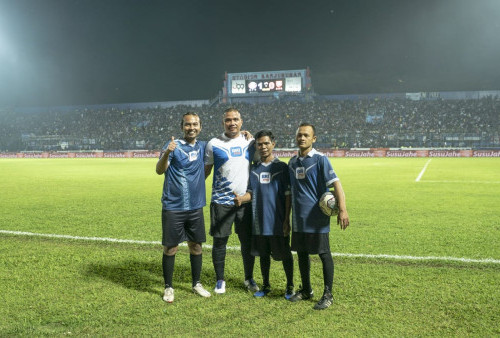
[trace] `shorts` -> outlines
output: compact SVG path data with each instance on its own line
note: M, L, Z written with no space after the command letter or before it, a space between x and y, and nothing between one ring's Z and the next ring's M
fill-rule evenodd
M222 238L231 236L232 230L232 224L235 223L235 232L238 234L246 234L251 237L251 230L252 208L251 203L246 203L238 207L236 206L217 204L212 202L210 205L210 216L211 220L210 231L210 236Z
M292 232L292 239L291 250L298 252L306 252L309 254L317 254L330 253L329 233L314 233Z
M277 261L281 261L290 255L291 255L290 242L290 236L285 237L281 236L270 236L252 235L252 245L251 254L254 256L270 256Z
M162 245L169 247L177 246L180 243L187 241L198 243L206 242L206 237L204 219L203 208L200 209L185 211L162 210Z

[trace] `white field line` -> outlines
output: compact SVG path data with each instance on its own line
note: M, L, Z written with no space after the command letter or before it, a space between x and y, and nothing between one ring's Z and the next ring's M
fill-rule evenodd
M416 179L415 182L419 182L421 178L425 172L428 166L432 159L429 159L425 164L422 170Z
M459 257L455 257L423 256L396 255L378 254L362 254L340 253L332 253L332 256L339 257L361 258L378 259L404 260L423 261L448 261L470 263L485 263L500 264L500 260L490 258L482 259L475 259ZM21 236L33 236L51 238L59 238L76 240L105 242L124 243L136 244L157 245L161 245L161 242L157 241L145 241L109 238L93 237L86 237L66 235L48 234L16 231L0 230L0 233L5 234ZM227 249L236 251L241 249L239 246L228 246ZM205 248L211 249L213 247L208 244L203 244ZM180 246L187 246L187 243L181 243Z
M425 180L420 182L421 183L462 183L469 184L467 183L480 184L500 184L500 181L472 181L454 180Z

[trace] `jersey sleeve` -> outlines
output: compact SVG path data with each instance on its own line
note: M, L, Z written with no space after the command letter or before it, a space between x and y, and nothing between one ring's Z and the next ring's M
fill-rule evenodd
M336 174L327 156L321 156L320 163L320 165L322 170L322 174L326 183L326 186L329 187L336 181L340 180L339 179Z

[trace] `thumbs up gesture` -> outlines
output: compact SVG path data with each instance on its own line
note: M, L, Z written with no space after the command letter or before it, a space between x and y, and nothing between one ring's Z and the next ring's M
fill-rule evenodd
M171 140L167 148L167 152L169 152L169 153L175 150L175 149L177 145L174 140L174 135L173 137L172 135Z

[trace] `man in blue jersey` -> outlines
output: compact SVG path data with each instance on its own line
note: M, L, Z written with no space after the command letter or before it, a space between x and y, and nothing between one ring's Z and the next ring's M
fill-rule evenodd
M315 127L307 123L302 123L296 131L296 141L299 149L297 154L289 161L289 169L291 182L292 202L292 250L297 252L302 285L301 289L291 297L290 301L295 302L312 298L313 292L310 281L310 254L318 254L321 260L323 268L324 289L323 296L313 308L319 310L328 308L333 302L332 290L334 270L334 266L329 243L330 218L323 213L319 206L319 200L323 193L333 187L335 196L338 202L339 210L337 222L344 231L349 224L349 217L347 212L344 192L339 179L336 175L327 157L313 148L313 143L316 142Z
M192 291L203 297L210 297L210 293L204 289L200 281L202 262L202 243L206 241L203 208L206 203L204 167L204 155L206 143L196 139L202 129L199 117L196 113L190 112L184 114L181 123L181 128L184 134L183 139L174 140L174 136L163 148L156 166L156 174L165 175L162 198L162 244L164 248L162 264L165 286L163 299L168 303L172 303L174 299L174 291L172 282L175 258L179 243L187 241L190 253L190 257L192 277Z
M255 293L255 297L265 297L271 290L269 276L270 272L271 256L276 260L282 261L287 281L287 285L284 298L289 299L293 294L293 258L290 248L290 179L287 165L272 154L275 144L275 138L271 131L264 130L257 133L255 137L257 150L260 156L260 161L252 166L246 195L234 197L236 205L241 205L252 200L252 254L260 257L260 263L263 280L263 288Z
M221 136L211 139L207 145L205 155L205 177L208 177L214 167L210 215L211 219L210 234L213 238L212 259L216 276L216 282L215 293L222 294L226 292L225 275L225 260L227 243L232 231L233 222L240 241L245 276L244 283L248 290L255 292L259 290L253 278L253 272L255 257L251 255L251 204L245 204L237 207L234 202L234 196L245 194L248 182L250 164L253 159L255 152L254 142L253 138L247 139L242 135L241 130L243 121L238 110L234 108L229 108L224 112L223 119L224 132Z

